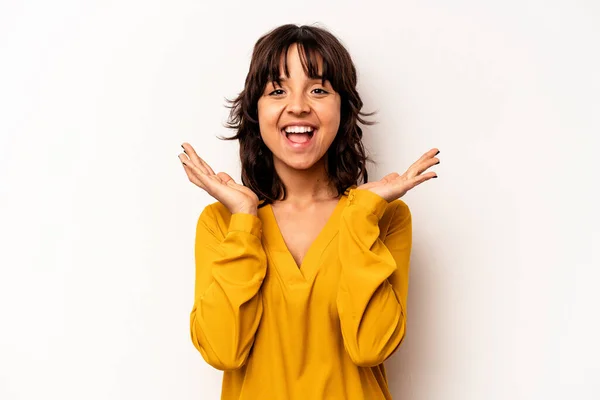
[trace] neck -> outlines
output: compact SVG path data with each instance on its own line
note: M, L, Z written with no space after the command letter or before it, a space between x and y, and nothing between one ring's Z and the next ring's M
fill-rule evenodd
M301 170L292 168L281 162L275 162L275 169L279 177L286 188L287 199L284 201L298 205L309 205L318 202L331 200L337 197L337 190L329 181L325 167L325 157L307 169Z

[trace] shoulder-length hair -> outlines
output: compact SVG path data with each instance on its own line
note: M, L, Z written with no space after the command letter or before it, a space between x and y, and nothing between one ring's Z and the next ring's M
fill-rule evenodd
M304 71L309 78L319 79L319 54L322 62L322 82L329 81L333 88L341 96L340 126L335 138L327 152L326 172L331 183L337 188L338 194L344 193L352 186L357 186L360 178L364 183L368 182L367 161L372 162L371 158L366 154L362 139L362 128L357 124L371 125L375 123L362 118L375 114L361 112L363 103L356 88L357 80L357 73L350 54L335 36L323 28L303 25L286 24L276 28L259 38L254 47L250 64L243 91L233 100L225 99L229 104L230 111L226 127L238 131L234 136L219 138L225 140L239 139L242 174L242 183L256 193L262 206L286 197L286 188L275 171L272 153L261 139L258 118L258 101L269 82L281 83L279 79L283 61L284 73L288 77L287 53L290 46L296 43Z

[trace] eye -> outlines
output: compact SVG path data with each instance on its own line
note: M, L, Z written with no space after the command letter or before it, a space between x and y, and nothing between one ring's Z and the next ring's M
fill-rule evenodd
M321 91L321 93L316 93L319 94L327 94L329 93L325 90L321 88L317 88L313 90L316 91Z
M277 95L283 94L283 90L281 89L277 89L275 90L268 94L270 95L268 96ZM276 92L280 92L281 93L276 93Z

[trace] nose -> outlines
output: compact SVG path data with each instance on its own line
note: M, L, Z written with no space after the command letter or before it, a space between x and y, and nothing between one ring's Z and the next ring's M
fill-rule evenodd
M288 112L298 115L310 112L310 107L303 93L299 92L301 93L289 96L288 108L287 106Z

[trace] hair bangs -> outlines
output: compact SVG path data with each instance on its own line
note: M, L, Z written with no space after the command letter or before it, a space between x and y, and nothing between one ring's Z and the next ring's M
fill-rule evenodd
M326 52L319 46L317 41L312 38L300 35L296 35L283 42L266 57L268 61L268 65L263 76L259 77L259 83L262 88L271 81L281 86L281 77L289 78L290 76L287 58L289 50L292 45L297 45L299 56L304 73L311 79L321 79L322 84L329 80L333 85L330 64L325 56Z

